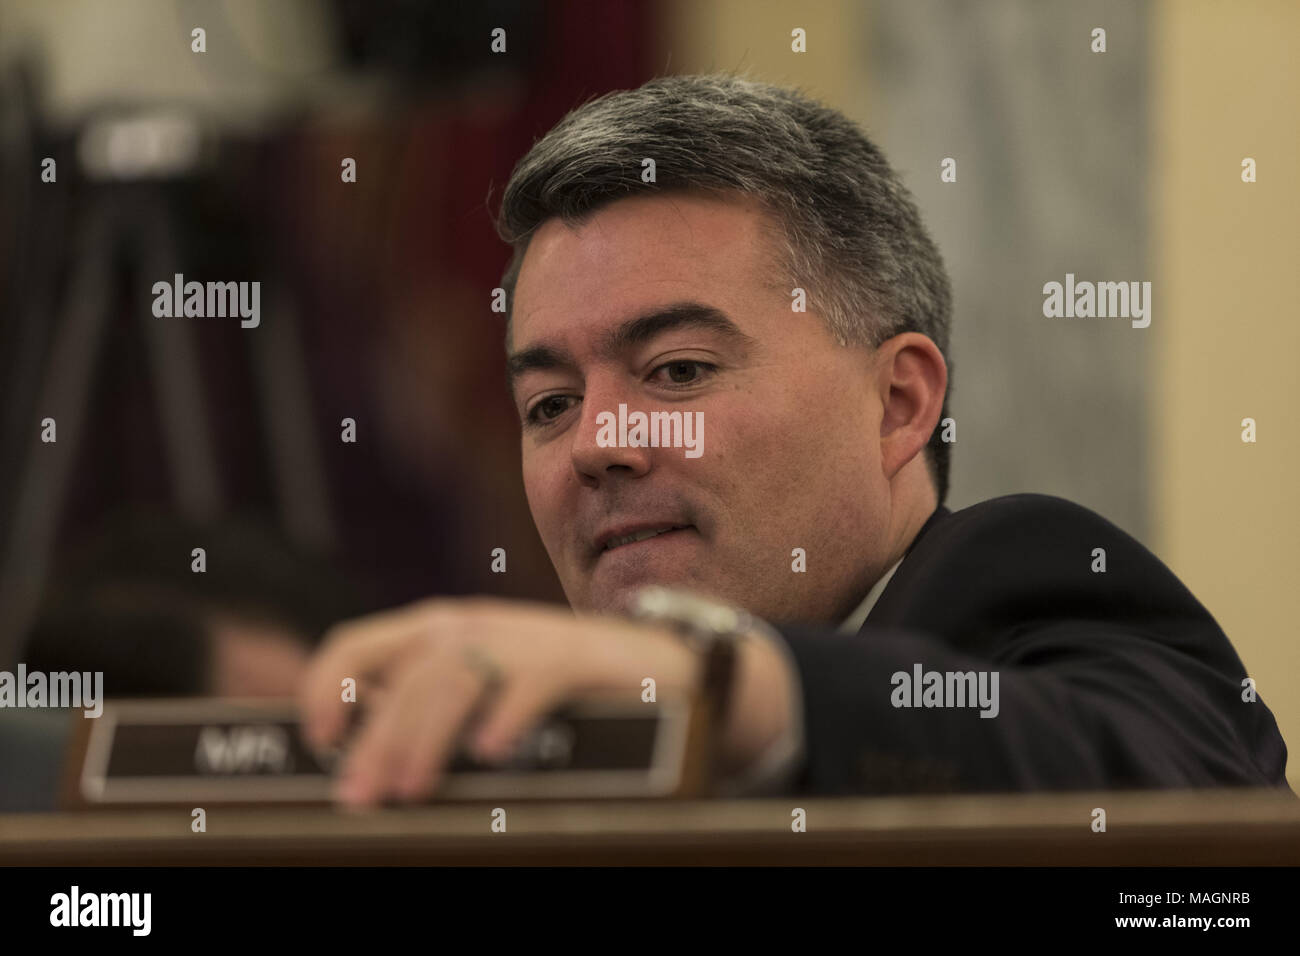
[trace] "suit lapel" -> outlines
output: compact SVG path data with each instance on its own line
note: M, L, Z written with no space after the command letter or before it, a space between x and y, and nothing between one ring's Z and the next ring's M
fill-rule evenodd
M915 570L915 561L909 570L909 559L923 538L930 534L952 513L948 508L940 506L930 516L910 544L901 563L869 614L863 628L868 623L875 625L901 625L907 608L908 582Z

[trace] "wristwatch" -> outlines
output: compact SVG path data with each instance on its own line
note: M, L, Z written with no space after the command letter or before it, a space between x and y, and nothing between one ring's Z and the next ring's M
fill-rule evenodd
M701 676L698 690L704 702L708 716L710 756L715 755L723 732L734 683L738 644L754 631L764 625L746 611L684 591L657 586L649 586L636 591L629 605L629 613L634 619L668 625L701 658Z

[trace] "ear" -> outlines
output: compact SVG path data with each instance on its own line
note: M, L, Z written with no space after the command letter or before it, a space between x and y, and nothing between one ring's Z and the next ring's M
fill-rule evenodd
M929 337L914 331L895 336L880 345L876 355L877 381L883 412L881 423L881 466L886 480L892 480L897 473L925 449L942 413L948 378L947 366L939 349Z

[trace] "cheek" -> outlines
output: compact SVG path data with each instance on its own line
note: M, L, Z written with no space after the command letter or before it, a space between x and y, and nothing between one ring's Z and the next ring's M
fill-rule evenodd
M735 472L744 485L757 484L768 485L786 483L791 475L819 468L818 462L826 453L828 441L843 426L828 419L823 404L798 394L780 393L763 394L748 392L737 394L737 401L716 416L716 424L711 437L714 462L722 470Z
M807 440L799 424L790 420L789 411L751 394L737 395L739 401L725 409L715 409L712 415L706 413L705 452L700 462L678 462L674 464L691 483L705 486L723 519L719 526L722 541L750 543L769 534L782 534L794 490L806 487L805 473L810 449L801 446ZM688 466L706 462L706 467L698 472Z
M522 475L527 501L536 526L545 541L553 527L561 523L564 509L563 490L566 474L556 445L530 449L525 448L522 452Z
M783 517L796 517L801 503L818 510L844 505L845 489L853 489L851 500L867 490L878 448L870 442L868 416L856 405L815 385L809 388L758 394L754 392L738 393L737 402L718 412L706 457L712 458L711 468L729 501L744 501L762 528L779 524Z
M535 523L541 528L545 517L544 504L548 499L543 487L543 475L535 459L530 459L529 452L523 452L522 477L527 501Z

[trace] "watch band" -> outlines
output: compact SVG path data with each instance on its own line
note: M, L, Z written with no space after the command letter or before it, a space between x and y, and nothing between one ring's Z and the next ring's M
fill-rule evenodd
M697 688L708 716L710 757L711 763L718 750L732 698L737 664L737 646L755 626L755 619L742 610L682 591L655 586L642 589L634 596L630 610L634 618L668 625L695 651L701 662Z
M697 644L696 649L702 660L701 676L699 690L709 710L710 726L714 730L715 742L725 725L735 680L736 658L736 640L715 636L702 645Z

